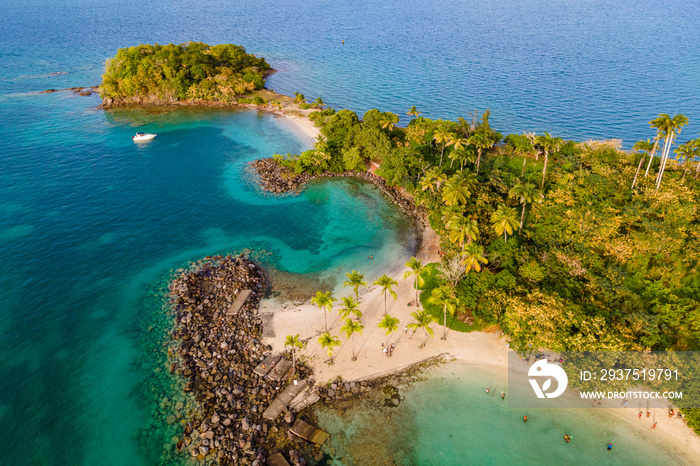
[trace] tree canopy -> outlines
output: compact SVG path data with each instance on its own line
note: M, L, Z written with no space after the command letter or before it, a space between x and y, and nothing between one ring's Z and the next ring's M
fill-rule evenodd
M231 102L238 96L262 88L264 84L264 78L271 68L264 58L258 58L246 52L244 47L231 44L209 45L197 42L188 42L183 44L153 45L142 44L137 46L119 49L116 56L107 60L101 88L102 97L119 101L147 99L156 99L163 101L208 100Z

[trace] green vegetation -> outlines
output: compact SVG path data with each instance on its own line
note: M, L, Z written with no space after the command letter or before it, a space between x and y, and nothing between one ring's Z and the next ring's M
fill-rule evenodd
M310 301L324 311L324 322L325 332L328 333L327 318L327 313L331 313L333 304L337 299L331 296L333 292L329 291L325 292L318 291L315 296Z
M101 86L102 97L122 101L129 99L149 99L156 98L161 101L174 101L207 100L231 103L237 101L237 97L263 88L264 78L270 67L265 60L246 53L243 47L230 44L225 44L210 46L203 43L189 42L184 44L152 45L143 45L119 49L115 57L107 60L105 72ZM260 97L261 102L252 102L258 104L265 103Z
M385 314L380 322L379 321L378 328L386 330L386 334L388 338L387 343L385 344L385 348L389 346L390 339L390 335L396 331L398 327L399 323L399 319L391 316L387 314Z
M348 318L345 320L345 324L341 327L340 331L346 334L348 339L352 339L352 360L356 362L357 358L355 352L355 347L354 343L355 339L355 334L362 334L364 327L360 322Z
M636 154L622 151L614 141L577 143L547 134L502 135L489 126L489 113L455 122L420 118L414 108L408 112L413 117L405 128L397 126L397 115L370 109L361 121L352 111L326 109L312 116L322 133L315 148L298 156L277 157L279 161L301 172L341 171L364 168L370 160L382 163L377 171L389 184L405 188L427 211L431 225L441 237L441 249L449 259L459 257L466 267L455 281L439 273L437 286L449 284L456 303L455 322L474 322L481 326L500 324L515 349L548 348L555 350L699 350L700 344L700 212L697 201L700 185L690 174L697 149L695 140L682 144L678 151L682 164L668 158L674 137L687 122L686 117L662 115L650 123L658 129L657 142L663 141L662 157L647 163L654 146ZM646 164L656 177L646 176L637 169ZM443 300L438 318L444 322L447 311ZM631 187L636 173L638 177L635 188ZM429 312L438 306L428 303ZM428 272L420 276L429 282Z
M364 275L359 273L356 269L351 272L346 274L348 280L344 282L343 287L352 286L354 290L355 294L355 298L359 303L359 287L362 286L367 287L367 283L364 280Z
M292 375L296 374L296 349L302 349L306 346L306 342L300 340L299 334L294 335L287 335L285 339L284 346L290 346L291 350L293 364Z
M327 349L327 353L329 358L329 364L333 364L333 348L341 345L340 340L326 331L317 339L322 348Z
M373 284L381 287L382 289L381 293L384 297L385 307L384 314L387 315L387 291L396 301L397 297L396 292L392 288L393 286L398 285L398 282L385 274L376 280Z
M361 121L352 111L326 109L311 116L322 133L314 149L299 155L276 156L279 162L299 172L336 172L366 169L371 161L382 164L376 172L391 185L405 189L426 210L430 224L440 237L444 262L421 267L422 287L411 269L405 277L424 290L419 298L425 310L412 313L411 329L426 328L426 341L432 334L431 323L437 321L454 330L469 331L499 325L514 349L527 352L541 348L563 351L595 351L700 350L700 160L700 138L677 144L677 161L668 157L687 118L662 114L650 123L657 137L635 144L634 151L622 151L617 141L568 142L549 134L502 135L489 126L489 113L455 122L422 118L415 108L408 112L413 117L405 128L398 126L397 115L370 109ZM700 410L683 409L691 426L700 426Z

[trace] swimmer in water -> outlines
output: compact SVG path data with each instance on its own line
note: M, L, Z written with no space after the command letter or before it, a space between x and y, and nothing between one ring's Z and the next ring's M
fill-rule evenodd
M526 415L524 415L523 420L525 422L527 422L528 418L528 416Z
M610 443L607 444L607 449L610 450L612 449L612 444Z
M565 433L564 437L567 443L570 442L571 438L571 436L570 435L566 435Z
M489 393L490 391L490 387L487 387L486 389L486 393Z

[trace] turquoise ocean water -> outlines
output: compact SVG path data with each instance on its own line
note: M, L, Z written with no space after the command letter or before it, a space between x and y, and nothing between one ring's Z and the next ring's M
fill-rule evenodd
M398 392L385 393L365 405L346 410L341 414L334 410L318 409L319 422L332 434L324 448L327 464L394 464L417 465L472 464L484 465L539 464L651 465L671 464L680 465L693 464L693 460L682 451L664 444L651 428L651 419L634 420L638 407L621 410L632 422L621 422L619 417L609 411L590 409L523 410L509 408L499 395L507 384L507 373L490 367L469 365L458 361L425 371L421 380L410 386L398 385ZM571 442L566 443L564 434L573 436ZM607 451L607 443L612 443L614 449ZM523 415L529 416L527 423L523 422ZM683 422L673 419L660 422ZM491 388L491 393L484 392L487 386Z
M406 231L408 223L371 188L348 180L317 183L299 197L273 198L260 195L246 181L245 162L277 152L299 152L308 143L277 118L251 111L187 110L159 114L140 111L102 112L97 97L80 97L69 93L37 94L44 89L98 84L105 60L121 46L199 40L210 43L236 42L265 57L278 71L267 84L279 92L322 96L330 105L362 112L374 106L402 114L414 103L430 118L455 118L490 106L493 124L502 131L547 130L568 138L617 137L627 143L650 135L646 122L660 112L684 112L692 121L680 137L695 137L700 127L700 59L697 3L674 0L663 3L584 1L307 2L302 5L290 2L92 1L3 0L0 4L0 337L0 421L12 440L0 446L0 464L153 464L164 446L144 443L142 432L154 429L152 394L155 365L145 354L158 339L147 331L161 312L154 294L170 270L207 255L253 248L278 269L328 280L354 267L375 276L404 256L414 239ZM160 134L157 140L137 146L129 139L137 129ZM533 442L528 458L545 460L549 452Z

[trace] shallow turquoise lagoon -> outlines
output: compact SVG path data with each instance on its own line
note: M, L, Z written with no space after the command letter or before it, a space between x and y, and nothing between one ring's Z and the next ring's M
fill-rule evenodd
M324 445L325 463L334 465L369 464L434 465L459 464L502 465L580 464L585 465L692 465L692 461L685 453L666 445L652 429L650 420L635 421L635 412L625 413L631 421L602 410L588 409L509 409L506 401L500 400L500 391L506 387L507 373L485 366L473 366L456 361L427 371L422 380L410 386L399 386L398 397L401 401L398 407L386 407L383 402L391 395L383 395L375 402L351 408L342 413L325 409L317 410L320 427L331 433L331 439ZM569 444L563 438L564 434L573 436ZM607 451L607 443L613 443L613 450ZM523 415L529 416L527 423L523 422ZM491 392L487 395L485 387L491 387ZM683 422L673 419L667 422Z

